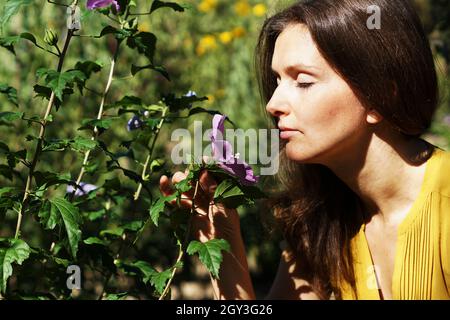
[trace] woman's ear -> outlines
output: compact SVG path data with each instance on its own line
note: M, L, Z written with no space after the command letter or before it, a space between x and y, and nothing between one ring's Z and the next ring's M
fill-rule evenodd
M374 109L369 109L368 113L367 111L366 121L370 124L375 124L380 123L383 119L382 115L379 113Z

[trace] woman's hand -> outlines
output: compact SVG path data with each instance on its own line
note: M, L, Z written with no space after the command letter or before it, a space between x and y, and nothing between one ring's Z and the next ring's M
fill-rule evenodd
M240 231L239 216L236 209L230 209L219 203L214 203L213 197L217 186L217 182L207 170L203 170L200 174L198 188L195 198L195 212L191 222L191 233L194 238L202 242L217 238L230 240L240 235ZM175 193L171 186L184 180L190 172L186 169L184 173L180 171L175 173L172 177L171 181L167 176L160 177L160 190L165 197ZM187 209L191 209L195 190L195 186L190 190L183 194L180 202L180 206ZM176 199L171 202L172 205L177 205Z

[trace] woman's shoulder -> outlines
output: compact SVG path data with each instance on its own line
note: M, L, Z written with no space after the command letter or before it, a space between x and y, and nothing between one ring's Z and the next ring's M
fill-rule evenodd
M432 189L432 191L437 192L444 196L450 197L450 152L438 147L436 147L433 152L432 156L429 160L427 171L428 169L427 175L429 175L430 185L429 185Z

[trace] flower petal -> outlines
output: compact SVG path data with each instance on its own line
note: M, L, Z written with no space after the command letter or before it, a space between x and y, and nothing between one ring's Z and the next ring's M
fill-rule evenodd
M212 155L214 160L220 162L233 162L233 153L231 143L225 140L214 140L211 145L212 149Z
M211 141L218 140L223 140L224 134L224 122L227 117L223 115L217 114L213 116L212 127L212 131L210 135L210 137Z
M87 3L87 8L91 10L98 8L101 8L106 7L112 4L114 4L116 11L119 11L120 7L116 0L88 0Z
M257 183L259 179L259 177L254 175L252 168L245 162L241 162L237 159L232 163L218 163L219 167L230 173L238 178L241 184L246 185L252 185Z

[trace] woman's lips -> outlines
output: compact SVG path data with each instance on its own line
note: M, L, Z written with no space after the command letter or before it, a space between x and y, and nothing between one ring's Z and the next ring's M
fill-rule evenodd
M280 130L280 138L283 139L289 139L293 136L301 132L297 131L298 130Z

